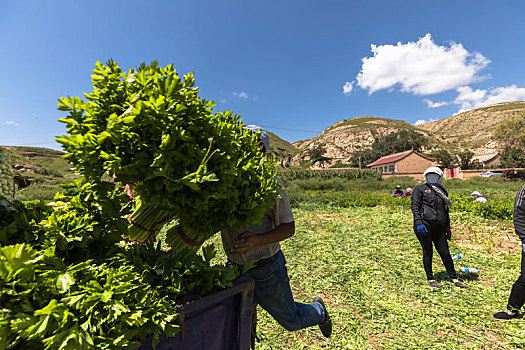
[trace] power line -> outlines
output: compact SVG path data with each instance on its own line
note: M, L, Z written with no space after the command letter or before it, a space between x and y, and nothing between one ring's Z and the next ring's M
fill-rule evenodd
M278 127L267 125L260 125L263 127L267 129L274 129L290 131L297 132L304 132L318 134L322 132L323 131L313 130L305 130L288 128ZM24 143L24 146L32 146L41 145L58 144L56 143L58 142L55 141L41 142L28 143Z
M266 125L260 125L263 127L269 129L267 128L276 129L285 130L289 131L302 132L314 133L317 134L323 132L321 131L305 130L286 128L278 127Z

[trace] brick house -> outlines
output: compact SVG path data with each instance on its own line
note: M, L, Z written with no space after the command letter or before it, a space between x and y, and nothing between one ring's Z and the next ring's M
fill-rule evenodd
M374 169L384 173L423 173L428 167L436 165L433 159L427 156L413 150L412 150L402 152L385 156L372 163L367 165L367 168Z

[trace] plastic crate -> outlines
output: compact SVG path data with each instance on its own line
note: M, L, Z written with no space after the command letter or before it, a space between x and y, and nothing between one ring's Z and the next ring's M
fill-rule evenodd
M162 336L155 349L160 350L174 349L183 350L245 350L250 349L254 291L254 282L248 275L244 275L234 281L234 286L203 297L179 307L179 315L177 323L181 328L179 333L174 337ZM152 344L152 336L143 340L140 349L145 350L153 349Z

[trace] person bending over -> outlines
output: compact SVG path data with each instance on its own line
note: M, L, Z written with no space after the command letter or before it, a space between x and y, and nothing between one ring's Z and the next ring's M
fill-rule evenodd
M397 185L395 190L392 195L392 197L402 198L404 195L403 191L402 190L400 185Z
M482 203L486 203L487 201L486 197L480 194L482 193L479 193L481 192L475 191L471 193L471 197L472 197L475 199L469 202L472 203L479 202Z

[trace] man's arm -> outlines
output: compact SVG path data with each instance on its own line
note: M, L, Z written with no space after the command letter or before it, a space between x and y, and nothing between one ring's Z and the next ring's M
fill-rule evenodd
M274 229L268 232L261 234L255 234L251 232L247 231L241 234L237 237L237 241L232 249L229 250L228 253L236 254L240 254L244 253L249 250L256 247L270 244L279 242L284 240L294 235L295 231L295 222L293 221L289 223L284 223L279 225Z

